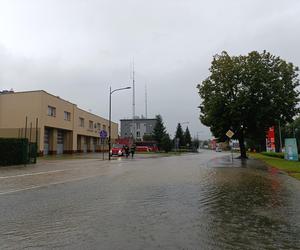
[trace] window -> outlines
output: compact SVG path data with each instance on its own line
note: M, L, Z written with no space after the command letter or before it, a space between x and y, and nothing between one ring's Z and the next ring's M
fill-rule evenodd
M66 111L64 111L64 120L69 121L71 120L71 113Z
M81 118L80 116L79 121L79 125L80 127L84 127L84 118Z
M140 131L137 131L136 133L136 137L139 138L140 138Z
M92 129L93 129L93 121L90 120L89 123L89 128Z
M106 130L106 125L103 125L103 130Z
M99 123L97 123L97 129L101 130L99 129L101 129L101 124Z
M52 116L55 117L56 115L56 108L51 106L48 106L48 116Z
M138 130L139 128L140 130L140 123L138 123L136 125Z

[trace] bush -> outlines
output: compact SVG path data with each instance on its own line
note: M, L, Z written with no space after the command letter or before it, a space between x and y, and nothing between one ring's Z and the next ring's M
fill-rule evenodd
M165 134L162 138L161 143L161 149L165 151L166 152L168 152L172 150L173 146L172 140L170 138L169 134Z
M284 159L284 153L280 153L270 152L262 152L260 153L266 156L280 158Z
M28 152L29 142L28 144L28 139L24 139L4 138L0 138L0 166L17 165L21 164L25 164L29 162Z

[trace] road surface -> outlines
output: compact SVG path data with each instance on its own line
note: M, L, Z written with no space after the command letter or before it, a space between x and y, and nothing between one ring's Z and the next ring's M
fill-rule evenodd
M31 166L24 168L0 168L0 249L300 249L300 182L288 176L267 168L252 160L246 164L236 160L232 163L228 154L204 151L198 154L190 154L178 156L155 158L138 157L133 159L120 159L110 162L97 159L81 159L54 161L44 161L36 166Z

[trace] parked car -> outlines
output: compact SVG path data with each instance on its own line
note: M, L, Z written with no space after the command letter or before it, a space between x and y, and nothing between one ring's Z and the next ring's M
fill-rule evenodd
M124 156L125 153L124 146L123 144L113 144L111 149L110 151L110 155L113 156L113 155L120 156Z

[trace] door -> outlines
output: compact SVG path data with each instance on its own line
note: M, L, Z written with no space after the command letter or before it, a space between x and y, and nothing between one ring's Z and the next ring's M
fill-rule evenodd
M64 139L64 131L62 130L58 130L57 133L57 154L63 154L64 144L63 145Z
M43 153L44 155L48 155L49 153L49 140L50 130L47 128L45 128L44 133L44 148Z

